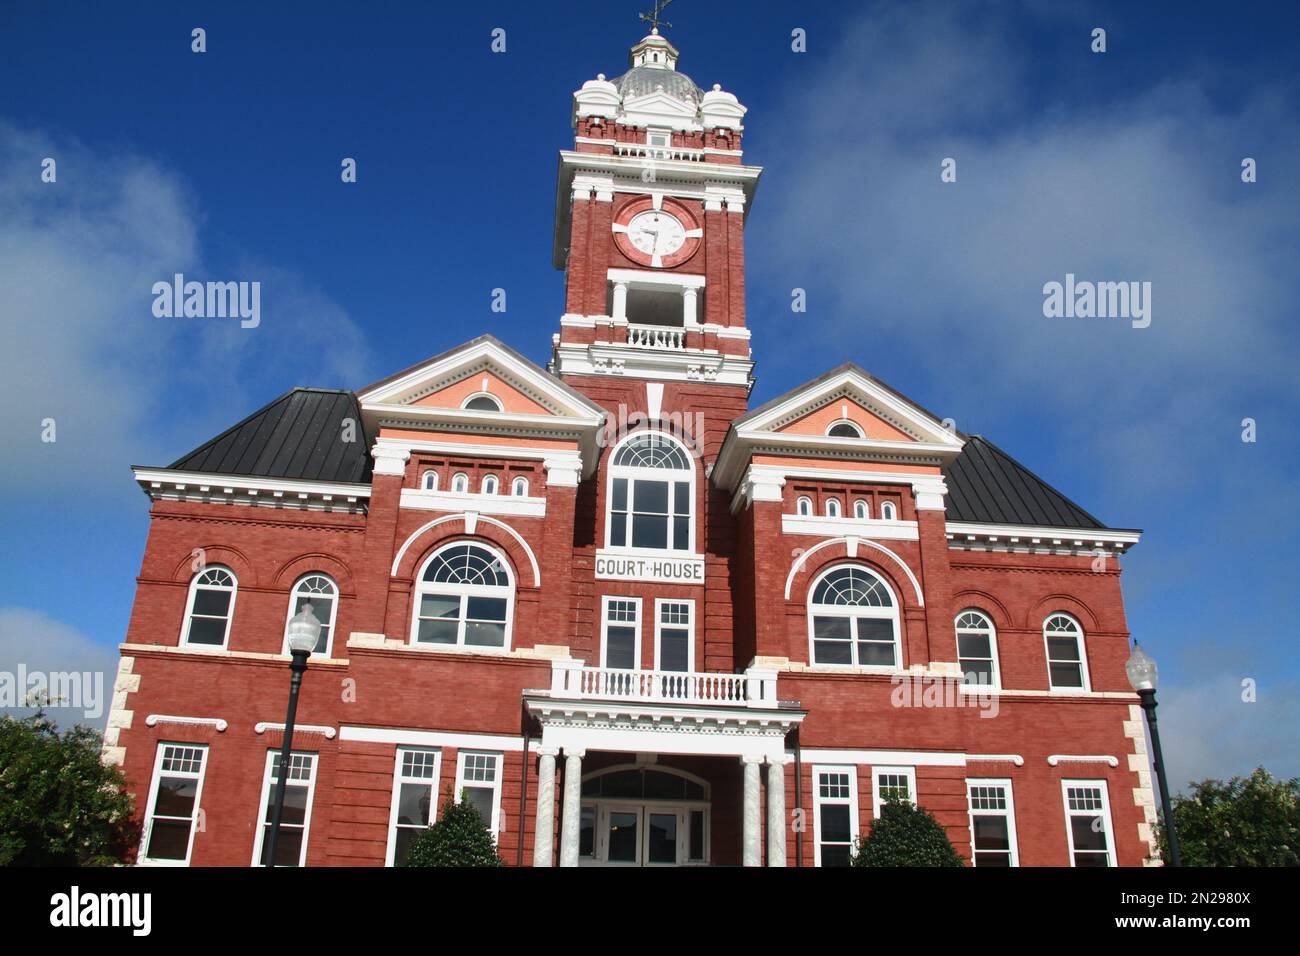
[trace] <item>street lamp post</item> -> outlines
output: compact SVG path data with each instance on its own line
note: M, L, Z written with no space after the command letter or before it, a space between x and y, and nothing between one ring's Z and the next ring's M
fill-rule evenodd
M1166 830L1168 838L1171 866L1181 867L1181 858L1157 725L1156 708L1157 664L1135 641L1133 650L1126 664L1126 670L1129 681L1140 697L1142 709L1145 713L1151 737L1155 768L1159 786Z
M275 867L279 834L291 761L292 740L299 692L303 676L307 669L307 659L316 646L322 623L313 615L311 603L305 603L288 624L288 643L291 654L291 682L287 713L283 735L266 866Z

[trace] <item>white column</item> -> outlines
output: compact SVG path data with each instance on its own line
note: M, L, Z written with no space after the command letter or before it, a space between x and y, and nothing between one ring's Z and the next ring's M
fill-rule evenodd
M539 776L536 806L536 817L533 867L552 867L554 844L555 780L556 756L559 750L552 748L539 750Z
M768 759L767 794L767 839L768 853L767 866L772 867L786 867L786 812L784 782L786 758L782 756Z
M761 756L744 756L743 761L743 833L742 864L747 867L757 867L762 865L761 821L760 774Z
M578 862L582 761L585 750L566 750L565 772L562 811L560 860L560 867L576 867Z
M692 328L698 324L697 311L697 288L688 286L682 288L683 308L683 328Z
M613 292L613 313L612 318L617 321L626 321L626 307L628 286L626 282L615 282Z

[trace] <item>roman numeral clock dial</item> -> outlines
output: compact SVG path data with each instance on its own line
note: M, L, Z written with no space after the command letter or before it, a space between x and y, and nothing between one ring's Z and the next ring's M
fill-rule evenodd
M699 244L702 231L685 209L667 209L667 202L656 206L649 198L631 204L624 209L613 226L616 242L622 252L638 264L659 268L675 266L691 258Z

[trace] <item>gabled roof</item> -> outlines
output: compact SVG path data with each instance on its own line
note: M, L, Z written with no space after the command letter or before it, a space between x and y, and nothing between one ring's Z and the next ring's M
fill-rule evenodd
M370 481L370 444L365 433L358 401L353 393L342 389L298 388L284 394L214 438L173 462L168 469L181 472L356 483ZM350 419L355 429L355 441L344 441L345 419Z

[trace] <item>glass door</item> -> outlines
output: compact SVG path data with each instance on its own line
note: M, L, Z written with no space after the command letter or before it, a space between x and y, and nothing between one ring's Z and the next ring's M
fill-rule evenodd
M605 861L610 865L624 865L637 866L642 865L642 808L634 806L627 807L609 806L604 809Z
M644 841L643 858L645 866L679 865L683 862L682 843L682 836L685 831L685 814L682 810L667 808L654 808L646 807L644 811Z

